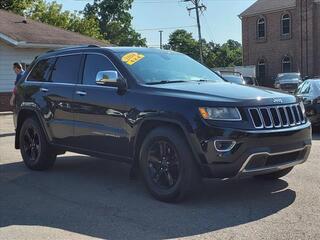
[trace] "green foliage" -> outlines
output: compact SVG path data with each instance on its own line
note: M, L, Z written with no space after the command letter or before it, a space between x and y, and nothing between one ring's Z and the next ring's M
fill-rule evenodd
M34 1L30 0L0 0L0 9L2 9L12 11L18 14L22 14L25 9L29 7L32 3Z
M35 20L72 31L81 33L82 34L99 39L102 39L102 34L100 33L99 24L95 19L91 18L82 17L79 13L76 12L72 13L68 11L62 11L62 5L55 2L48 3L43 0L38 0L26 10L27 15L31 18Z
M100 29L105 39L107 39L112 43L116 45L123 46L146 46L146 39L142 38L140 34L135 31L132 27L132 17L129 11L131 9L133 0L94 0L93 4L87 4L83 12L86 18L92 18L99 22Z
M211 68L218 67L222 67L237 66L242 65L242 47L240 43L233 40L229 40L222 45L211 42L207 42L203 39L203 53L204 61L205 65ZM177 30L169 36L169 41L165 48L184 53L195 59L199 61L199 46L198 41L193 38L192 34L184 30Z

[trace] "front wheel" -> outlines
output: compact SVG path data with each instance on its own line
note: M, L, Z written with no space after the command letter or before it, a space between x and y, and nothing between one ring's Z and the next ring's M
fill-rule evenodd
M175 202L183 200L186 197L194 190L195 190L199 181L199 173L189 146L184 137L180 132L173 128L167 127L162 127L154 130L146 137L142 145L140 153L140 166L145 184L150 193L158 200L168 202Z
M33 170L45 170L53 167L54 163L56 159L56 154L52 150L47 141L44 133L39 123L36 119L32 118L27 118L24 122L21 128L19 142L20 140L20 149L22 157L24 162L27 167Z
M258 178L260 178L270 180L278 179L283 177L290 173L293 169L293 167L285 169L282 170L267 174L255 176Z

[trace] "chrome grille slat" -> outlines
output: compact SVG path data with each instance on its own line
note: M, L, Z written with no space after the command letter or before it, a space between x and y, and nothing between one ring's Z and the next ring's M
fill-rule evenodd
M249 108L248 111L254 128L259 129L285 128L297 126L305 123L305 117L302 112L301 107L297 104L289 104L291 105L274 106L270 106L254 108Z

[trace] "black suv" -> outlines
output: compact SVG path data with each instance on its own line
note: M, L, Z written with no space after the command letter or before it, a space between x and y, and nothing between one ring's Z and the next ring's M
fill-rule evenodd
M127 162L131 164L133 173L140 172L148 189L155 198L164 201L179 201L196 189L201 178L213 178L226 179L244 176L258 176L270 179L279 178L289 173L293 167L306 161L311 147L311 132L310 122L306 119L303 105L296 97L267 89L239 85L226 82L214 72L188 57L176 52L139 48L105 48L94 46L86 46L49 52L37 58L15 88L16 100L14 120L16 128L15 147L20 150L26 166L34 170L44 170L53 167L57 155L68 151Z

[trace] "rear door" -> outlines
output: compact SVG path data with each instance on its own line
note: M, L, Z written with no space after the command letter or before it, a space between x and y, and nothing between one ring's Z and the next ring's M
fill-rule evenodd
M90 53L85 55L85 64L83 72L83 82L76 87L74 99L75 103L74 112L75 110L75 141L78 148L84 149L95 152L124 157L128 157L128 135L125 129L125 107L124 102L125 94L119 94L117 87L102 86L96 84L96 76L99 71L118 71L111 61L104 55L96 53Z
M41 89L46 93L44 98L46 107L44 116L47 122L47 125L53 140L55 143L68 146L72 146L72 140L74 136L74 114L72 110L72 104L75 87L79 79L79 75L81 67L82 55L80 54L71 54L69 55L59 56L52 59L54 63L49 76L48 81L43 83Z

